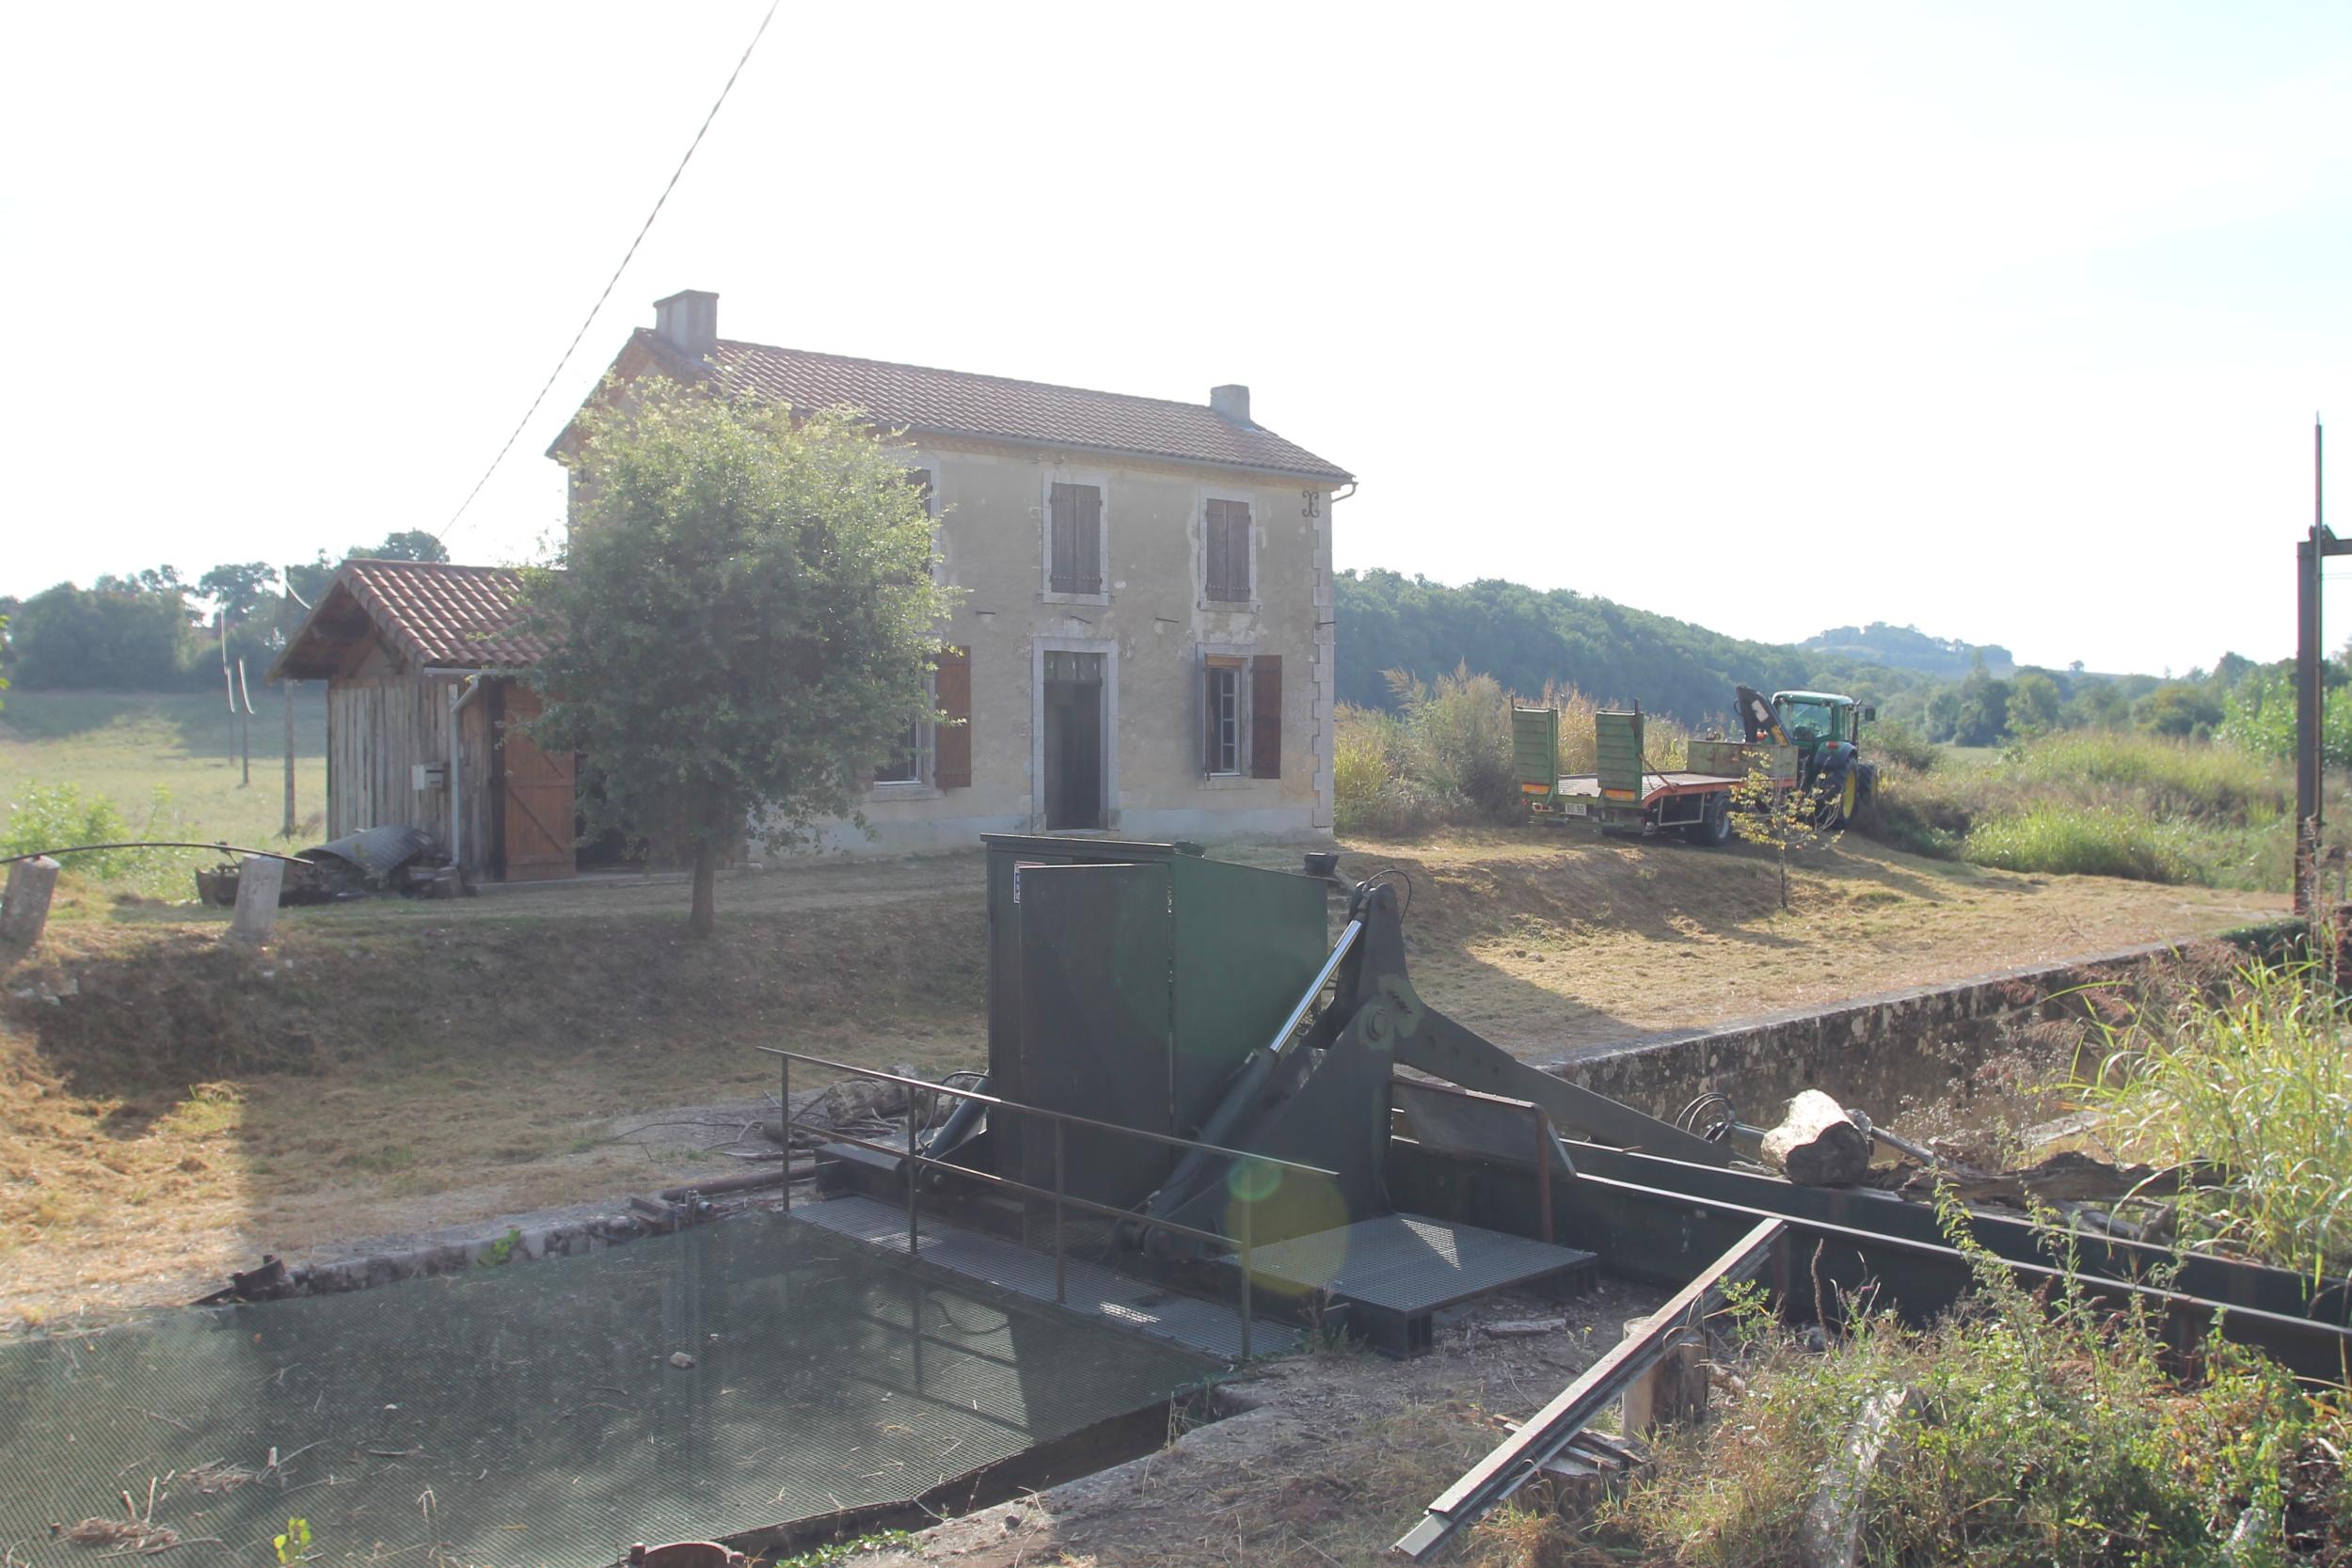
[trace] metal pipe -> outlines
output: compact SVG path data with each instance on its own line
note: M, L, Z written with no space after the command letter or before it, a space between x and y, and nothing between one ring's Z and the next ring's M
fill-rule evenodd
M215 850L225 853L271 859L295 863L310 863L299 856L266 850L234 846L219 841L132 841L118 843L105 843L50 848L0 858L0 865L20 861L86 852L129 848L171 847Z
M476 693L486 672L475 672L466 677L459 687L453 689L450 700L450 784L451 861L457 868L460 886L464 885L465 870L463 857L463 817L461 711Z
M1172 1147L1253 1160L1300 1174L1336 1180L1339 1172L1310 1164L1150 1131L1007 1100L1001 1097L779 1048L759 1046L756 1051L852 1076L902 1085L915 1090L976 1101L1020 1115L1028 1115Z

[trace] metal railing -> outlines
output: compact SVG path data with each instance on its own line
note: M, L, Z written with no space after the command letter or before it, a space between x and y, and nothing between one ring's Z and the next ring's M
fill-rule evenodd
M1074 1127L1250 1164L1263 1167L1337 1180L1337 1172L1304 1164L1009 1101L998 1096L764 1045L755 1049L779 1059L780 1140L789 1164L791 1130L797 1125L832 1142L901 1159L905 1169L908 1250L910 1261L918 1260L919 1225L917 1199L920 1173L927 1168L1052 1204L1056 1303L1067 1305L1067 1259L1064 1231L1065 1211L1071 1208L1133 1225L1140 1231L1160 1230L1220 1249L1238 1248L1240 1359L1251 1359L1252 1290L1251 1200L1236 1203L1239 1235L1233 1238L1069 1195L1066 1190L1065 1129ZM942 1096L983 1105L991 1110L1043 1119L1053 1126L1054 1186L1049 1189L930 1156L917 1142L926 1118L916 1113L916 1094ZM793 1062L861 1079L902 1085L909 1091L906 1144L901 1148L800 1121L791 1110L791 1069ZM784 1183L783 1206L788 1212L790 1181Z

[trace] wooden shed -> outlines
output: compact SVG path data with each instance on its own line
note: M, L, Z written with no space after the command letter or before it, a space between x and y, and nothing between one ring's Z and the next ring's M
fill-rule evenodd
M539 712L537 693L517 677L548 651L541 641L521 630L520 575L503 568L394 561L346 561L270 671L270 679L324 680L327 686L326 836L330 839L374 826L407 823L432 832L471 881L541 879L572 876L577 869L575 758L544 752L514 726Z

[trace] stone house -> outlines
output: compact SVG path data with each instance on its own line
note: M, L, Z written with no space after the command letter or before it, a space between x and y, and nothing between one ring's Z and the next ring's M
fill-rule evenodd
M937 571L962 593L943 636L935 699L952 725L911 720L905 743L879 764L862 806L875 837L843 825L830 839L840 849L897 851L973 845L981 832L1098 832L1157 840L1316 835L1331 830L1334 686L1331 510L1355 484L1349 472L1254 422L1247 386L1216 387L1200 405L775 347L719 337L716 294L690 290L658 302L654 327L633 331L611 368L619 385L653 373L803 408L847 405L864 410L902 447L938 517ZM577 451L576 425L550 447L550 457ZM573 485L575 519L585 491Z

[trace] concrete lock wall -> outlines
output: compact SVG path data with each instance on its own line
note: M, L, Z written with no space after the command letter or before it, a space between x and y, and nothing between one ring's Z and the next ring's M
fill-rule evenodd
M1800 1090L1818 1089L1886 1123L1912 1102L1968 1096L1974 1071L1995 1054L2021 1042L2035 1025L2083 1020L2098 999L2129 1001L2154 968L2185 955L2176 943L2150 943L2052 965L2020 967L1953 983L1880 994L1694 1031L1662 1033L1618 1044L1589 1048L1541 1064L1545 1070L1669 1119L1704 1090L1728 1095L1744 1120L1770 1125ZM2309 934L2296 922L2240 928L2214 940L2219 948L2271 955Z
M962 591L942 641L972 650L971 785L943 789L929 782L873 784L862 804L874 838L845 823L828 834L829 847L850 853L969 847L980 832L1046 830L1042 672L1048 652L1100 653L1105 673L1103 762L1104 831L1144 839L1301 836L1328 832L1331 821L1332 617L1328 485L1293 479L934 439L909 448L907 466L931 471L946 582ZM1202 655L1281 657L1281 777L1250 778L1248 717L1238 773L1203 776ZM1049 592L1046 568L1050 488L1056 482L1096 485L1103 491L1103 594L1067 596ZM1253 604L1212 607L1205 597L1205 517L1210 499L1246 501L1251 514ZM1318 492L1311 519L1302 490Z

